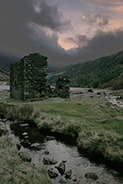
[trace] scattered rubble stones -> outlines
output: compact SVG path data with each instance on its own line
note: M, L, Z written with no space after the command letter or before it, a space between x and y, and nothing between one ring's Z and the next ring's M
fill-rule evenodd
M50 169L51 170L48 170L49 177L53 179L57 177L58 175L58 174Z
M31 148L38 150L41 150L42 146L40 143L33 143L31 146Z
M43 158L43 163L46 165L54 165L58 162L56 160L48 158Z
M93 90L92 89L88 89L88 93L89 92L93 93Z
M85 174L85 177L88 179L97 180L98 178L98 177L95 173L91 172L89 172Z
M49 155L49 151L46 150L44 153L44 154Z

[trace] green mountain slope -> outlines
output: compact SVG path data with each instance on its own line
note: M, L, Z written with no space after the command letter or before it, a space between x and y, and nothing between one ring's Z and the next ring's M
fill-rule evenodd
M50 74L48 79L48 83L53 85L58 78L62 76L69 76L71 80L71 86L80 87L97 87L102 88L111 87L114 89L122 89L123 87L123 51L122 51L115 54L97 59L93 61L81 62L77 64L70 65L63 68L54 73Z
M0 68L0 81L8 81L9 79L9 72L6 71Z

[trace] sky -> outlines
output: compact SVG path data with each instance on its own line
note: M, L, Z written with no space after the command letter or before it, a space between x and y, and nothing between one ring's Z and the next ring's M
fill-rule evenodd
M24 56L33 53L37 52L48 57L48 61L50 68L55 69L67 65L84 61L93 60L100 57L109 55L117 52L123 50L123 0L0 0L0 64L7 68L13 62L18 61Z

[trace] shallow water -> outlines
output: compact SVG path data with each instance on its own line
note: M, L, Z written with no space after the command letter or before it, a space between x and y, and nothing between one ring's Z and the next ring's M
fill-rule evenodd
M122 184L123 182L123 181L116 172L108 169L102 165L98 165L94 163L89 161L90 160L86 158L81 155L78 151L76 146L71 146L55 139L53 140L49 140L45 139L44 135L36 136L40 134L37 129L37 133L35 127L23 127L17 124L15 126L15 124L10 126L10 125L9 121L8 123L4 123L0 124L7 127L9 131L10 136L14 138L19 142L23 139L24 139L23 133L25 132L29 135L28 139L31 144L28 145L30 145L34 143L41 143L41 150L39 150L29 149L32 147L28 146L21 147L21 151L27 152L30 156L32 159L32 163L39 167L53 170L55 172L59 175L56 179L51 179L52 184L66 183L71 184ZM65 172L69 170L73 170L72 171L71 179L66 179L64 174L63 177L56 168L63 160L65 163ZM94 172L98 177L98 180L86 179L85 174L89 172ZM57 163L53 165L44 165L42 161L43 161L43 158L46 158L57 161ZM49 151L49 154L45 154L48 153Z

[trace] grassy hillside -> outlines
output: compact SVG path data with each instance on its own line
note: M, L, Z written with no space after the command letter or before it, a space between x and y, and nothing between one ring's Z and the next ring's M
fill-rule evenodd
M57 79L62 76L69 76L71 80L71 86L82 87L97 87L101 88L112 87L112 89L122 89L123 87L123 51L117 53L106 57L102 57L93 61L81 62L77 64L70 65L63 68L54 73L50 74L49 77L48 81L50 84L54 84Z
M6 71L0 68L0 81L8 81L9 79L9 72Z

